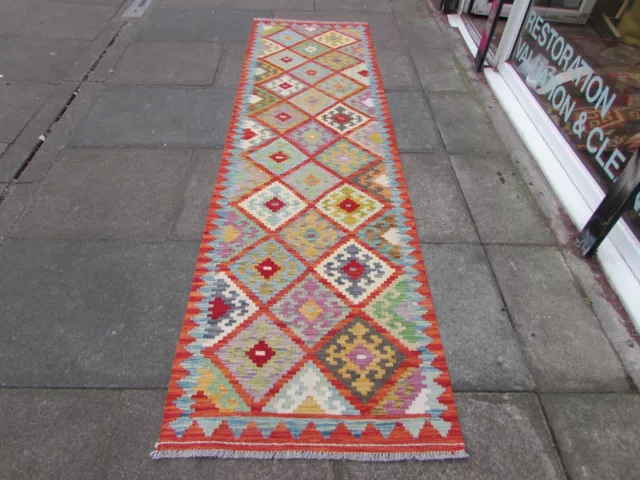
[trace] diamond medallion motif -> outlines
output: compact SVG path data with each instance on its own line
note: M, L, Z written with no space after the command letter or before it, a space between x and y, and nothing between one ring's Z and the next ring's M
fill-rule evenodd
M292 77L288 74L283 74L268 81L262 84L263 87L284 98L288 97L303 90L308 86L302 82Z
M295 46L290 49L310 59L312 59L329 51L329 48L313 40L308 40Z
M316 121L312 119L284 135L302 149L311 155L316 153L324 148L330 143L336 139L337 135L331 130Z
M272 54L280 51L284 49L284 47L268 39L262 38L258 44L257 57L262 58Z
M248 101L249 105L248 109L249 113L256 113L272 105L280 100L276 95L262 88L256 87L250 97Z
M304 209L306 205L300 198L288 188L279 182L275 182L259 190L240 203L239 207L254 218L262 225L270 230L275 230Z
M242 150L245 150L256 147L275 137L275 133L268 128L253 119L245 118L241 125L239 132L240 139L239 140L239 145Z
M258 61L256 67L255 71L253 72L255 81L255 83L260 83L277 76L282 74L284 72L282 70L266 62L262 61Z
M362 224L381 210L383 206L379 201L362 191L351 185L343 185L330 192L318 201L317 208L328 217L349 231L353 231Z
M295 44L305 40L305 37L294 31L290 29L284 29L277 33L272 35L270 35L270 39L274 41L283 46L288 47Z
M284 50L263 59L279 68L286 71L290 70L308 61L302 56L296 53L289 50Z
M349 36L348 36L334 30L331 30L315 37L314 36L314 40L333 49L351 44L357 41Z
M299 255L310 262L317 260L320 256L335 245L344 237L344 233L339 230L326 220L315 210L310 210L304 214L289 225L282 229L280 236L299 253Z
M201 279L203 283L199 290L206 300L195 304L201 313L193 316L193 320L199 325L192 334L198 341L198 348L213 346L253 315L258 309L255 303L223 272L204 274Z
M312 85L332 74L332 70L325 67L317 64L313 62L309 62L305 64L290 71L289 73L294 76L311 85Z
M377 251L383 253L390 259L400 260L402 256L401 247L403 241L401 238L396 219L393 214L388 213L379 217L362 229L359 235L361 239Z
M259 401L274 385L283 376L303 357L303 352L284 332L267 317L263 315L246 327L215 353L240 384L249 394L254 401Z
M386 147L388 144L388 135L385 131L383 125L378 122L370 122L370 123L354 131L348 135L348 139L369 151L383 158Z
M376 117L376 103L369 89L366 89L361 92L346 99L344 103L360 112L361 112L372 117Z
M244 249L264 237L265 234L263 229L236 209L230 207L225 213L225 220L224 225L219 227L210 233L214 238L212 242L212 251L204 254L209 258L219 261L227 261Z
M367 403L386 383L391 376L407 357L393 343L362 318L356 317L336 333L331 340L318 351L317 356L338 379L363 403Z
M316 164L312 162L306 164L288 175L284 179L288 184L296 186L296 191L304 196L308 200L313 201L341 181L341 180Z
M368 118L343 104L338 104L333 107L319 116L318 120L325 125L340 134L345 134L355 129L364 124L368 121Z
M231 267L231 272L259 298L265 303L306 270L303 265L289 253L276 241L272 239L259 244L248 251Z
M248 155L251 159L264 166L272 172L277 175L283 174L306 160L307 156L289 142L283 138L279 138L263 147L253 152Z
M342 99L349 96L362 89L362 85L340 74L336 74L318 83L317 88L339 99Z
M332 328L343 320L349 313L348 307L335 295L313 277L309 275L270 309L309 346L313 346Z
M314 88L310 88L290 99L290 102L311 115L315 115L336 103L336 100L321 92Z
M341 139L323 152L317 157L318 161L343 177L347 177L364 167L366 165L377 160L374 156L368 153L359 147L343 139Z
M333 51L315 59L315 62L322 65L335 71L339 71L352 66L360 62L360 60L350 56L342 53L338 51Z
M267 109L257 115L259 119L274 129L281 133L293 128L300 124L308 118L308 115L289 104L283 102Z
M346 69L340 73L354 80L363 85L370 85L370 74L367 68L364 62L351 67Z
M330 282L336 289L354 304L362 304L368 297L393 276L394 270L392 266L363 245L354 240L350 240L338 248L315 268L316 272L323 278Z

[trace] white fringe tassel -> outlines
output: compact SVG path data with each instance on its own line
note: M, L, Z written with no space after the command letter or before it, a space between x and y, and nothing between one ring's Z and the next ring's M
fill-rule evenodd
M152 459L195 458L204 457L230 459L289 459L348 460L385 462L407 460L435 460L462 459L470 457L465 451L421 452L372 453L360 452L326 452L304 451L242 451L222 449L193 449L189 450L154 450L151 454Z

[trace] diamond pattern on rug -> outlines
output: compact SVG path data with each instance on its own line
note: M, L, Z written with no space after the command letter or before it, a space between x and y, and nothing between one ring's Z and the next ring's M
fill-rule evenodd
M255 161L268 169L276 175L280 175L286 172L305 161L308 157L288 141L282 138L279 138L274 141L247 155Z
M330 49L323 45L313 40L308 40L298 44L290 49L310 59L312 59L323 54L327 53Z
M287 133L286 137L293 142L310 155L314 154L321 150L336 139L337 135L331 130L316 121L312 119Z
M290 70L306 62L306 58L290 50L284 50L263 59L285 71Z
M215 353L240 384L249 394L254 401L259 401L304 355L303 351L276 325L264 314L242 330Z
M363 62L352 67L345 69L340 73L356 81L361 84L366 86L370 85L370 73L367 68L366 64Z
M346 318L349 313L349 308L335 295L313 277L309 275L278 302L271 309L283 322L309 346L313 346L332 328Z
M374 165L370 168L354 177L351 180L353 183L363 188L365 191L376 194L380 198L388 201L391 200L390 179L387 169L384 163L381 162Z
M249 105L248 109L249 113L257 113L266 108L281 100L276 95L266 90L256 86L248 101Z
M290 99L290 102L302 110L311 115L315 115L336 103L336 100L319 91L314 88L310 88Z
M258 226L235 208L229 208L226 212L224 225L210 233L215 237L212 242L212 251L205 254L208 258L225 261L229 260L239 253L265 236L264 230Z
M360 60L350 56L342 53L338 51L331 51L331 52L316 58L315 61L317 63L335 71L339 71L347 68L359 63Z
M295 94L303 90L308 86L302 82L292 77L288 74L283 74L268 81L262 84L262 86L279 96L285 98Z
M271 239L252 248L234 263L231 267L233 274L261 300L265 303L286 287L305 271L305 267L276 241Z
M296 191L302 195L308 200L315 200L325 192L340 182L341 180L316 164L312 162L306 164L288 175L284 179L288 184L296 186Z
M386 337L370 326L368 322L358 317L356 317L336 333L333 338L318 351L317 356L327 367L351 392L360 402L365 403L369 401L387 381L407 357Z
M306 208L306 204L294 193L288 188L279 182L275 182L260 189L239 204L239 207L259 222L259 224L270 230L275 230L281 226L297 214Z
M297 126L308 118L307 114L287 103L283 102L267 109L257 115L259 119L274 129L281 133L291 129Z
M375 251L383 253L390 259L400 260L402 256L401 246L403 243L398 227L397 221L393 214L386 214L376 219L361 230L359 236L365 243L372 247Z
M347 45L348 45L357 41L349 36L343 34L334 30L331 30L315 37L314 36L314 40L333 49Z
M262 58L272 54L280 51L284 49L284 47L268 39L262 38L258 44L257 57Z
M270 35L270 39L285 47L289 47L306 39L305 37L294 31L290 29L284 29L275 34Z
M275 137L275 133L270 129L250 118L245 118L241 125L240 132L240 140L239 145L242 150L245 150L256 147Z
M201 317L197 317L195 321L199 323L199 328L191 334L198 340L198 347L208 347L216 344L258 311L257 305L223 272L209 273L202 276L203 284L198 291L206 297L199 305L203 313Z
M330 94L338 99L342 99L351 95L362 89L362 85L340 74L336 74L316 84L318 89Z
M332 254L315 267L315 271L323 278L333 285L337 290L354 304L361 304L393 276L394 270L392 266L356 240L352 239L335 249Z
M370 90L366 89L361 92L345 100L344 103L358 111L363 113L371 117L375 117L376 113L375 102L372 95Z
M285 414L285 413L335 415L357 415L361 413L351 405L326 378L315 364L310 361L303 365L295 375L264 407L264 411Z
M290 71L290 74L311 85L312 85L334 73L329 69L314 62L309 62Z
M281 230L280 236L306 260L312 263L328 250L336 244L344 237L344 233L335 227L314 210L310 210Z
M340 134L345 134L355 129L364 124L368 121L368 118L343 104L338 104L333 107L319 116L318 120L328 127Z
M351 185L343 185L330 192L320 199L317 204L317 208L328 217L347 230L352 231L364 223L381 210L383 209L383 205L374 198Z
M253 73L256 84L267 81L268 80L279 75L283 74L282 70L266 62L262 61L258 61L254 72Z
M218 178L210 206L172 374L160 439L153 454L156 458L197 456L258 458L287 457L386 460L464 457L463 443L426 279L415 225L382 84L366 23L255 19Z

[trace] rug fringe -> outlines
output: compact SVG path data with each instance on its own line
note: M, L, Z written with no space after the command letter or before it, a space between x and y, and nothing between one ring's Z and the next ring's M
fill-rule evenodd
M466 451L415 452L390 452L386 453L376 452L326 452L304 451L249 451L218 449L190 449L188 450L155 450L151 452L151 457L155 459L198 458L247 459L306 459L329 460L346 460L365 461L386 462L406 460L433 460L464 459L470 456Z

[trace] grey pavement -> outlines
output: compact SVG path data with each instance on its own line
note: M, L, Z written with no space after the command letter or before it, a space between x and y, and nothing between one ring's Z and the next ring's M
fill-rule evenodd
M124 0L1 0L0 9L0 350L0 479L178 479L182 478L365 479L624 479L638 477L640 438L640 347L626 327L629 322L596 263L582 260L571 247L576 232L564 219L561 208L503 114L494 106L490 92L473 70L465 45L428 0L152 0L141 18L121 18L131 2ZM369 22L397 137L463 431L472 458L464 461L375 463L323 461L178 460L154 462L148 457L159 432L166 389L210 197L217 175L253 17Z

